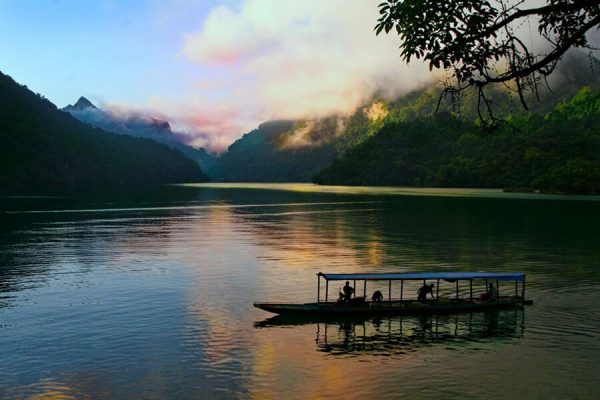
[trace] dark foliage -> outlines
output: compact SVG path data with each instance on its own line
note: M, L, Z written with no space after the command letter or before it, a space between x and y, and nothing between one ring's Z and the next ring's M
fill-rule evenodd
M59 111L53 104L13 81L9 76L0 73L0 185L3 189L92 187L205 181L207 178L194 163L179 152L149 140L110 134L81 123L65 112Z
M214 164L216 157L202 148L198 149L186 145L180 141L182 134L177 132L173 132L168 121L152 117L151 115L139 114L134 114L124 117L118 117L95 107L89 100L84 97L80 97L76 103L63 108L64 111L68 111L71 115L80 121L108 132L127 135L135 137L150 139L154 141L168 146L181 152L196 163L204 172Z

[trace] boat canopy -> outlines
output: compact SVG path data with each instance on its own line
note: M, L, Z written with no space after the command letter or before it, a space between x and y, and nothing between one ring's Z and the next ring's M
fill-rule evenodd
M335 274L323 273L319 272L317 275L327 280L393 280L433 280L438 279L452 281L461 280L484 279L503 281L519 281L523 282L525 279L525 273L521 272L431 272L387 273L365 273Z

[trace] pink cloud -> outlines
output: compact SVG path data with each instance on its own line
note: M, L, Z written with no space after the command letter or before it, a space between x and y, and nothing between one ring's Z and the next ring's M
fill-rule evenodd
M257 123L255 118L244 113L242 108L231 102L220 102L210 101L204 98L194 97L188 99L176 101L155 97L150 100L150 108L159 109L166 115L171 123L173 130L183 133L182 139L185 143L197 147L204 147L208 150L219 153L225 151L229 145L244 133L254 128Z
M270 0L242 0L238 7L217 6L204 20L198 30L184 35L181 53L186 60L199 65L198 71L209 70L216 78L190 82L190 90L195 91L186 98L171 99L158 97L150 99L148 107L162 112L186 142L220 152L243 134L253 129L266 120L316 118L334 115L347 115L371 100L376 94L391 97L407 92L432 81L427 66L416 64L407 66L399 60L397 39L393 35L376 37L373 28L378 17L377 3L361 0L314 0L292 1Z
M360 0L308 0L304 1L246 0L237 8L217 7L208 15L199 31L186 34L182 52L189 60L204 65L218 65L223 67L231 82L235 82L243 97L236 98L235 103L253 112L257 118L302 118L352 112L379 92L392 97L411 90L431 80L427 67L419 64L408 67L399 60L397 38L392 35L376 37L372 29L378 17L377 4Z

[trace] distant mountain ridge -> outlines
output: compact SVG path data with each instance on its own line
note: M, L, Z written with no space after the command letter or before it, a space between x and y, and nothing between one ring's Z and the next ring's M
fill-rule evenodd
M137 137L150 139L180 151L193 161L198 164L203 171L208 170L214 163L216 159L214 155L209 153L204 149L197 149L183 143L178 139L177 134L171 130L171 126L169 122L149 115L137 114L132 114L126 117L117 117L98 108L90 101L82 95L75 104L64 107L63 110L68 112L77 119L94 127L102 129L109 132Z
M262 124L255 130L246 134L230 146L227 152L222 155L208 172L212 179L226 181L295 182L299 181L308 182L317 176L317 182L338 183L331 174L327 179L321 173L347 152L376 136L385 126L413 121L431 120L438 124L444 120L449 124L451 120L459 119L469 124L477 123L477 94L473 92L463 92L459 99L445 98L437 109L441 88L435 83L428 87L408 93L392 101L374 98L371 102L358 109L351 116L332 116L327 118L292 121L273 121ZM557 103L574 97L582 86L600 87L600 64L597 60L576 52L568 55L549 83L549 88L541 88L539 99L533 98L528 99L529 111L523 108L518 97L508 89L497 89L489 93L496 114L508 120L525 117L531 113L543 114L553 110ZM352 159L355 168L373 168L362 164L359 156ZM363 184L376 184L377 178L364 179ZM425 135L430 126L424 123L423 128ZM343 182L353 182L345 177Z
M16 82L7 75L0 72L0 189L5 190L56 188L95 188L109 186L175 183L206 181L207 177L198 166L178 151L149 140L108 133L78 121L68 113L59 110L55 105Z

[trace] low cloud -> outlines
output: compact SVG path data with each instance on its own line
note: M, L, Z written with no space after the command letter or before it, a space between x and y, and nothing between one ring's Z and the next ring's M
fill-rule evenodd
M151 98L147 107L161 112L184 143L218 152L226 150L229 144L264 121L278 119L294 120L299 119L314 120L335 115L339 122L358 109L370 106L372 100L378 98L391 99L428 84L436 79L425 64L412 60L410 66L400 60L399 37L395 34L375 36L373 28L379 16L377 3L365 0L314 0L292 1L270 0L242 0L235 6L219 6L214 8L203 21L198 20L198 30L184 34L180 54L183 59L198 65L198 73L208 78L188 82L192 93L186 98ZM544 52L547 45L537 32L536 22L532 19L531 23L519 25L515 30L537 52ZM314 141L309 133L301 129L289 141L298 145ZM377 119L384 111L377 107L366 109L368 117ZM600 32L595 30L589 34L591 43L598 43ZM528 0L527 6L542 4L544 0Z
M321 118L332 115L347 115L364 105L376 95L386 98L392 98L417 88L432 80L426 65L414 63L408 66L399 58L398 37L394 35L375 36L373 29L378 17L377 3L360 0L296 1L246 0L237 8L220 6L212 10L198 31L186 34L182 51L186 58L202 67L219 71L221 83L201 84L197 96L208 100L194 100L194 104L176 105L163 101L161 107L178 111L180 121L192 132L195 128L207 134L200 140L213 149L219 148L262 121L273 119Z
M189 98L182 101L172 101L157 97L153 97L149 103L150 108L161 111L168 116L173 131L181 138L183 142L194 147L203 147L212 152L220 153L226 150L229 145L244 133L256 127L262 120L249 113L243 104L237 103L234 97L231 101L222 100L218 101L211 101L201 98Z

